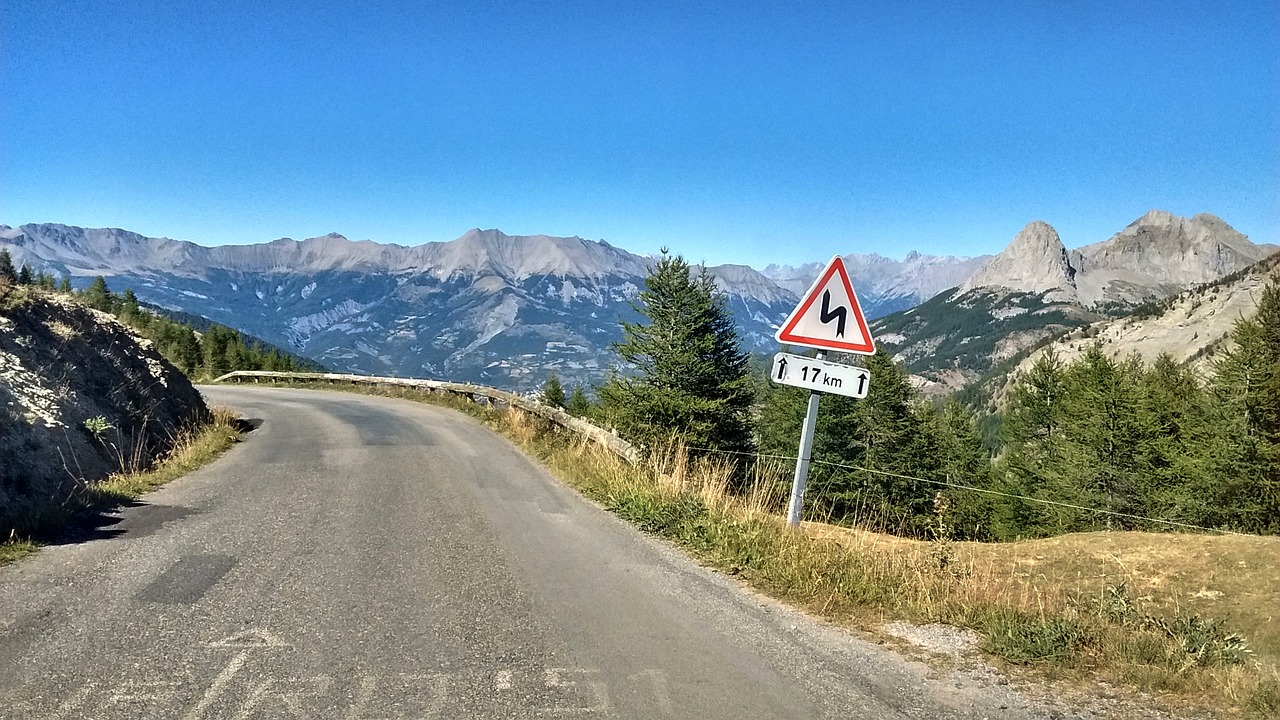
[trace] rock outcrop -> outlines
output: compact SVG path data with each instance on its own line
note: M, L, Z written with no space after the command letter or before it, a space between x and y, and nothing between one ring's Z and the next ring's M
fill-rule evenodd
M1076 298L1076 269L1070 264L1068 252L1055 229L1044 221L1033 221L1020 231L1005 250L988 261L960 287L962 292L982 287L999 288L1032 293L1045 293L1047 299L1055 301L1072 300Z
M171 449L179 433L208 416L203 399L187 379L151 347L110 316L84 307L68 298L27 288L15 288L0 281L0 537L7 537L35 507L69 498L82 486L123 470L142 469Z
M1081 247L1071 252L1071 261L1078 271L1077 283L1081 302L1092 304L1101 302L1134 303L1152 297L1166 297L1180 292L1193 285L1209 282L1262 260L1274 250L1273 246L1256 245L1220 218L1209 214L1200 214L1188 219L1161 210L1152 210L1106 241Z
M1204 213L1188 219L1153 209L1107 240L1067 251L1055 230L1044 222L1033 222L1021 231L1003 252L993 258L961 286L962 292L979 288L1003 288L1020 292L1045 293L1048 300L1073 302L1086 307L1113 305L1131 306L1149 299L1170 297L1195 284L1207 283L1257 262L1276 250L1274 246L1256 244L1218 217Z

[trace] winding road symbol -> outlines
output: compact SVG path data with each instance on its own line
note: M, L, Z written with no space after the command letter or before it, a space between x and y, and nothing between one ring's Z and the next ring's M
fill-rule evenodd
M780 343L857 354L873 354L875 350L874 342L841 258L837 256L833 258L774 336Z
M828 324L833 320L837 320L836 337L844 338L846 317L848 311L846 307L842 306L837 306L833 311L830 307L831 295L830 290L824 290L821 308L819 318L822 323Z

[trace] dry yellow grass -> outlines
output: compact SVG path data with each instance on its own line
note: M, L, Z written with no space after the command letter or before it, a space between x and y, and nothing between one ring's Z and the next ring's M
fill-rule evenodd
M1151 612L1169 615L1191 612L1214 618L1225 618L1229 624L1247 635L1258 659L1280 664L1280 537L1140 532L1093 532L1011 543L952 542L953 563L971 580L964 585L990 599L1022 607L1048 602L1058 605L1071 598L1099 597L1108 586L1125 585L1134 598ZM932 543L820 523L805 523L805 533L816 538L827 538L872 551L906 556L912 564L926 564L935 550Z

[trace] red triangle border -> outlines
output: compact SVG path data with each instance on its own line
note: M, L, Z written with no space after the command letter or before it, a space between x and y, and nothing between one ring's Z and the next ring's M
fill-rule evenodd
M860 354L875 354L875 348L873 340L841 257L835 256L824 272L812 286L803 300L789 316L775 336L776 340L781 343ZM793 334L794 328L809 310L833 275L838 273L852 305L851 310L853 317L866 343L851 343L823 338L814 338Z

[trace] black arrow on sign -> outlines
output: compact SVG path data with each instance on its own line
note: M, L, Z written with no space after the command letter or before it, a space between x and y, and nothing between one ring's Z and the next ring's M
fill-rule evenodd
M829 290L824 290L822 305L819 318L823 324L829 323L833 320L837 320L837 328L836 333L837 337L844 337L846 319L848 310L843 306L839 306L833 310L830 309L831 294Z
M787 362L786 358L779 359L779 367L777 379L781 380L785 379Z

